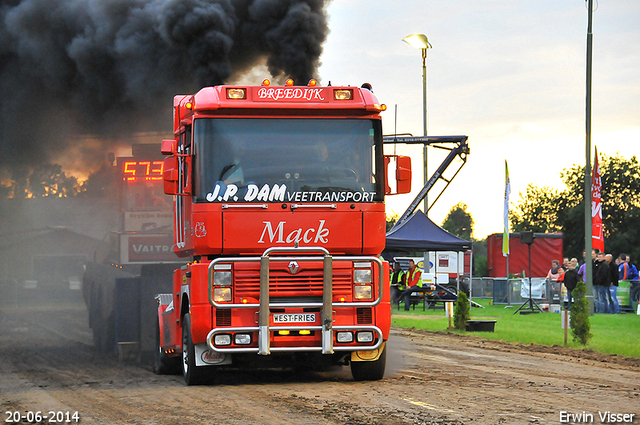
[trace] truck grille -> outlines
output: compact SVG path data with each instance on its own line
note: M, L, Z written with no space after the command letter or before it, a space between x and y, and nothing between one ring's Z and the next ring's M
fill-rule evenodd
M292 274L286 269L287 263L274 262L269 271L270 289L270 296L286 302L287 298L292 302L299 298L321 297L323 288L323 270L321 262L307 263L301 262L297 274ZM248 263L236 263L234 267L234 287L236 296L259 298L259 289L260 283L259 266ZM332 282L334 296L350 296L352 289L352 273L351 268L338 268L334 262Z
M362 307L364 308L357 308L356 313L357 311L357 324L371 324L373 319L372 318L372 309L367 307Z
M231 326L231 310L229 309L216 309L216 326L220 327L221 326Z

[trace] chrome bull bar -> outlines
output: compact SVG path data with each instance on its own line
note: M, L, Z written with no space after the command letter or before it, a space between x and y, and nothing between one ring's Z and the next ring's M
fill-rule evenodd
M270 347L270 352L285 352L290 351L307 352L322 351L323 354L333 354L333 351L369 351L374 350L380 347L383 341L382 331L377 326L369 325L353 325L349 326L334 326L332 330L339 331L357 330L360 331L372 331L378 334L378 339L375 345L369 346L359 345L355 345L332 347L332 353L324 353L324 347L302 347ZM260 327L237 327L233 328L216 328L209 332L206 340L209 347L216 352L227 353L256 353L260 354L260 347L234 348L221 348L214 345L213 340L216 334L232 333L237 332L251 332L260 331ZM270 329L276 331L283 330L296 331L301 330L320 331L324 331L323 326L313 325L315 326L285 326L271 327Z
M235 308L258 309L258 327L224 328L215 328L207 335L207 343L212 350L220 352L256 352L260 355L268 355L273 351L320 351L324 354L330 354L334 353L333 338L333 308L374 307L382 301L384 287L383 280L383 263L379 258L370 256L341 256L335 258L341 261L370 261L378 264L378 295L375 300L368 302L349 302L333 304L332 277L334 257L324 247L273 247L268 249L259 257L223 257L213 260L208 266L208 296L210 304L216 308L225 309ZM294 261L319 261L323 260L323 294L321 302L271 303L269 299L269 265L271 261L281 262ZM213 300L213 275L216 263L259 262L260 266L260 298L259 303L220 303ZM271 328L278 330L322 330L322 347L270 347L270 345L270 308L300 308L321 307L321 326L280 326ZM215 347L213 343L213 338L216 333L239 332L254 332L258 331L258 348L237 348L223 349ZM334 329L342 330L357 329L375 331L379 336L377 345L357 347L352 346L337 348L337 350L374 350L381 344L382 336L380 329L374 326L341 326ZM271 257L273 253L315 253L322 253L322 256L291 256L279 255Z

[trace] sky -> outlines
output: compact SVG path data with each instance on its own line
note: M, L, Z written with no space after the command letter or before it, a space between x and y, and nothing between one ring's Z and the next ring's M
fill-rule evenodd
M511 209L518 203L528 184L563 188L559 172L576 164L584 166L586 160L586 56L588 11L586 1L471 0L334 0L328 7L330 33L323 47L318 78L323 84L360 86L364 82L370 83L377 98L389 108L383 115L383 132L423 135L422 64L421 52L401 40L412 33L425 33L433 46L427 54L427 100L428 136L467 135L470 152L466 164L430 211L429 218L441 225L451 207L460 202L466 204L474 222L474 238L482 239L491 233L503 233L504 191L504 161L508 161L511 184ZM592 147L607 155L640 156L640 3L636 0L594 1L593 32ZM412 194L387 197L387 214L403 213L423 185L422 148L397 147L397 153L412 155L413 179ZM447 152L430 148L427 155L429 176L439 166ZM457 167L455 162L447 172L452 173Z

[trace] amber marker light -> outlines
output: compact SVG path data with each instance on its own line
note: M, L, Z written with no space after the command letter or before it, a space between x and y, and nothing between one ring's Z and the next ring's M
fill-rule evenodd
M278 331L278 334L282 336L285 336L290 334L290 331L286 330L282 330Z
M317 81L315 79L311 79L308 84L309 87L316 87L317 85Z
M193 103L191 101L188 101L187 103L186 101L185 108L191 110L193 109Z
M271 83L269 79L264 79L262 83L262 86L267 87L271 85Z
M294 81L291 79L287 79L285 85L288 87L290 87L294 85Z
M299 333L301 335L310 335L311 332L308 330L300 330Z
M387 108L386 104L383 104L380 106L381 110L382 111L386 111L387 109Z

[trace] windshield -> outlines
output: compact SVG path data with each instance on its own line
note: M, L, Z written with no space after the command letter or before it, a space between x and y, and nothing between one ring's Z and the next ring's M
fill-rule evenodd
M194 148L195 196L197 201L210 202L370 202L382 200L381 179L377 174L382 171L380 165L376 168L375 149L381 150L381 126L378 120L344 119L251 119L201 118L194 121Z

